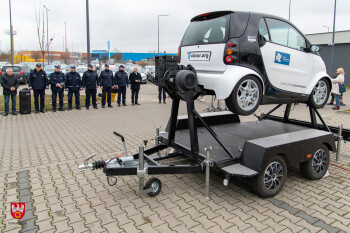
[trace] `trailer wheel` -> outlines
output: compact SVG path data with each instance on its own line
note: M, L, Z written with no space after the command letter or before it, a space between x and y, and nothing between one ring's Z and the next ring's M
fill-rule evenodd
M252 184L252 188L255 193L262 197L271 197L277 195L283 187L285 183L287 176L287 166L285 161L282 157L278 156L274 156L267 164L262 170L263 172L259 175L254 178Z
M152 197L153 197L157 196L160 192L162 187L161 181L157 178L152 178L150 179L146 182L146 183L144 187L144 191L145 190L152 188L152 191L149 191L147 194Z
M328 148L324 145L321 145L316 151L310 160L306 162L300 164L300 169L303 176L307 178L312 180L316 180L320 179L324 176L328 169L329 163L329 152Z

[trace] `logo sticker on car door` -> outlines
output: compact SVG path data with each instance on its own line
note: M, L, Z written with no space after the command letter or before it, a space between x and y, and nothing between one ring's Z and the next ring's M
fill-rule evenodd
M276 51L275 58L275 59L274 63L276 63L284 65L288 65L289 67L290 61L290 54L280 52Z

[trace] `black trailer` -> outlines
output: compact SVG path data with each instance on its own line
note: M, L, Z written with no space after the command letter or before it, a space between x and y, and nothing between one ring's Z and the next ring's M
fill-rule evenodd
M106 161L87 162L95 155L89 156L77 170L93 169L93 170L101 168L106 175L109 184L114 185L117 181L116 177L126 175L137 175L139 179L139 191L148 193L151 197L158 195L161 189L161 181L156 178L147 179L149 175L206 173L206 197L209 198L209 170L224 174L223 185L228 185L231 176L251 177L253 191L263 197L270 197L276 195L283 187L287 177L287 167L299 165L302 174L306 177L313 180L320 179L326 174L330 160L329 151L336 151L335 141L343 138L337 132L337 128L327 126L316 109L309 107L311 123L290 119L291 104L286 105L284 117L271 116L271 113L283 105L278 105L269 112L258 117L256 121L246 122L240 122L239 116L229 112L210 113L200 114L195 110L194 103L195 98L201 93L201 89L196 83L196 75L192 67L183 67L179 66L172 68L161 67L164 71L160 76L158 68L158 78L157 82L164 86L173 100L171 114L165 132L156 131L155 146L145 149L146 142L140 144L138 153L131 155L127 153L124 137L117 132L113 133L122 139L126 155L120 158L116 157ZM178 118L178 113L180 100L184 100L187 105L187 116ZM344 140L350 140L350 130L343 130L343 136ZM166 152L168 148L172 148L171 153ZM322 124L317 123L317 116Z

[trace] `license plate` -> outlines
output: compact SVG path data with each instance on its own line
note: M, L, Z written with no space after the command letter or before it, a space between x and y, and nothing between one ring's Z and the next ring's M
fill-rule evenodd
M186 53L188 54L188 61L208 61L210 60L211 52L190 52Z

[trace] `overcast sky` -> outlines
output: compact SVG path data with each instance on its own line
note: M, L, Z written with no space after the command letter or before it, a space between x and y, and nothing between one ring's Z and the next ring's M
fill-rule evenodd
M153 0L90 0L90 27L91 49L107 49L107 40L111 41L111 49L116 48L123 52L145 52L157 50L157 14L168 14L168 17L161 17L160 24L160 51L176 52L182 36L192 17L201 13L220 10L249 11L266 13L288 18L289 0ZM12 22L17 34L14 38L15 50L39 50L36 28L35 15L35 6L45 5L49 10L49 36L54 37L50 50L63 51L64 21L67 21L67 46L70 51L86 52L86 21L85 0L12 0ZM322 26L329 26L332 31L334 0L292 0L291 13L291 21L305 34L326 32L327 28ZM336 31L350 30L350 0L337 0ZM10 37L4 34L4 30L9 30L8 0L1 0L0 31L1 51L8 50L10 46Z

